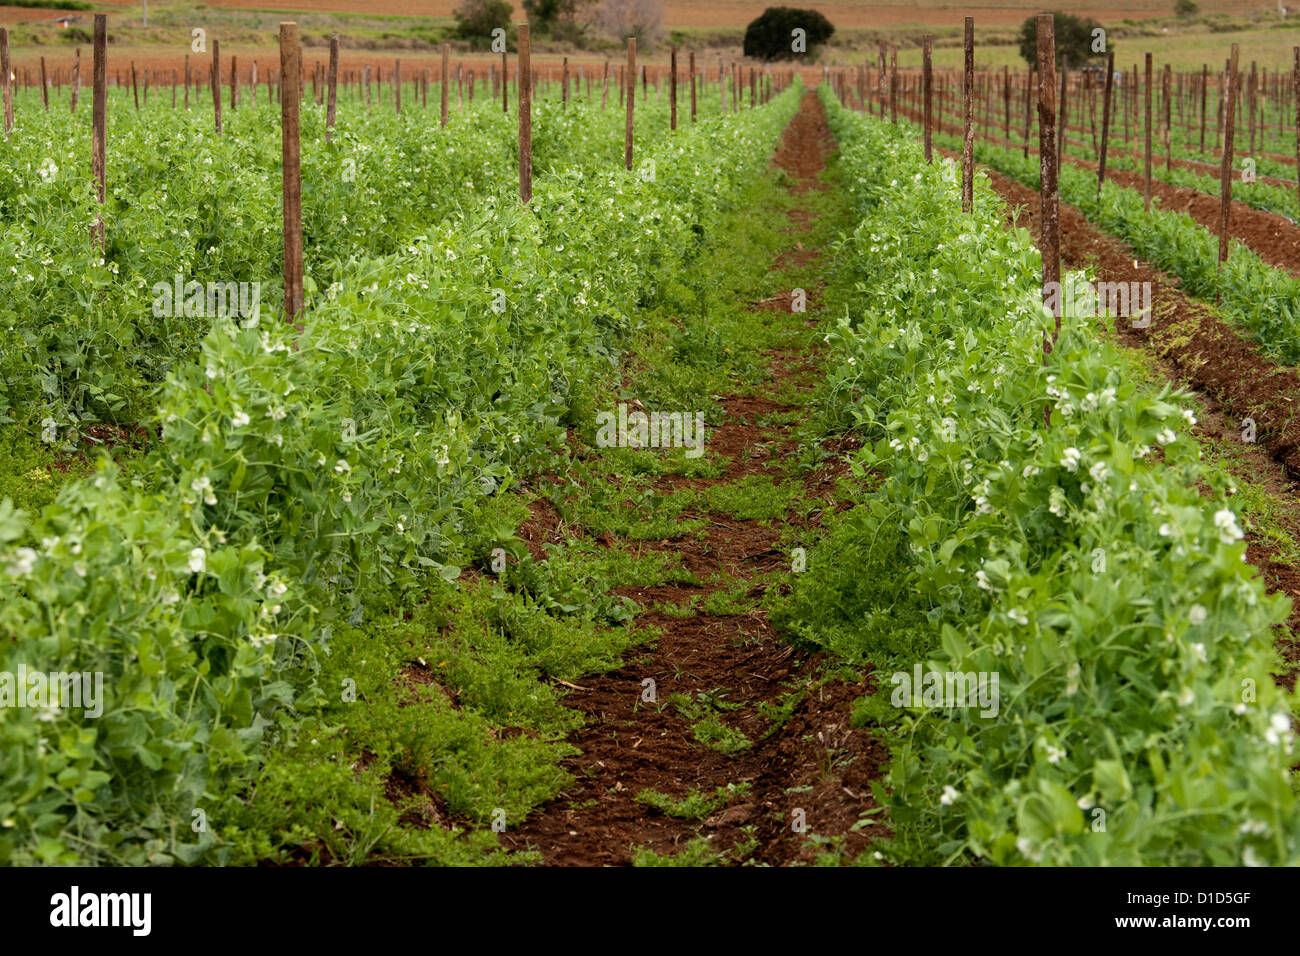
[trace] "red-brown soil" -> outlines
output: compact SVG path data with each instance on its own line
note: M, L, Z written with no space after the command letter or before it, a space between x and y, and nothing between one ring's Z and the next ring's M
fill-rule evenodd
M565 703L583 713L587 724L570 739L583 752L566 763L575 778L574 788L505 838L508 846L540 850L545 863L565 865L626 865L635 846L672 854L697 835L709 836L714 852L744 847L743 858L777 865L811 860L817 845L791 826L800 815L819 837L841 837L850 853L860 849L882 825L852 829L875 804L870 787L888 759L885 747L867 730L850 726L851 701L868 691L868 683L818 682L818 659L783 642L760 609L746 613L681 617L650 610L638 620L662 633L645 657L612 673L586 678ZM682 519L708 518L705 536L643 545L646 549L671 549L700 580L710 582L720 572L734 579L754 579L753 595L771 584L758 577L788 568L788 558L778 547L779 528L726 516L688 513ZM793 442L786 426L760 426L760 418L793 408L765 398L735 395L724 398L725 422L710 432L710 447L730 463L721 479L660 479L661 488L702 487L777 470ZM811 188L834 144L815 94L809 93L776 152L775 163L792 176L796 193ZM754 741L750 748L728 757L696 742L691 722L665 701L674 693L694 698L720 689L738 709L721 711L722 720ZM673 819L634 800L647 788L681 798L693 789L711 793L723 785L744 783L750 791L701 822ZM621 589L642 606L704 599L718 584ZM787 383L806 389L810 371L806 356L774 352L769 372L772 387ZM803 692L790 717L775 730L758 708L800 688ZM834 468L808 476L807 493L824 497L830 509ZM659 705L641 702L644 678L654 679Z

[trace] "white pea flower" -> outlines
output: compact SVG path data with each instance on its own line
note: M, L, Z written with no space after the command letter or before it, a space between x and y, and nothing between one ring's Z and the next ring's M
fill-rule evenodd
M190 553L188 565L191 573L203 573L206 568L206 554L203 548L195 547Z
M1078 448L1070 447L1065 450L1060 463L1065 469L1071 472L1076 472L1082 458Z
M1189 622L1194 626L1198 626L1204 623L1207 618L1208 613L1206 608L1198 603L1193 605L1189 610L1188 615Z
M1066 696L1073 696L1078 690L1081 671L1080 666L1077 661L1072 663L1066 674L1067 679Z
M209 505L214 505L218 502L213 493L210 479L206 476L200 476L192 481L191 486L192 490L203 497L204 502Z
M1049 497L1049 512L1059 517L1064 517L1066 512L1067 502L1064 492L1059 486L1055 486L1051 490Z
M945 806L950 805L958 799L961 794L955 788L950 785L944 785L940 799L940 803Z
M1236 516L1231 510L1221 509L1215 513L1213 523L1219 534L1220 541L1225 544L1231 544L1244 537L1244 533L1237 524Z
M14 553L14 558L8 569L10 576L20 577L31 574L38 556L36 551L27 547L20 547Z
M1032 862L1036 862L1040 860L1042 855L1041 850L1036 848L1028 838L1020 837L1016 843L1017 850L1024 856Z

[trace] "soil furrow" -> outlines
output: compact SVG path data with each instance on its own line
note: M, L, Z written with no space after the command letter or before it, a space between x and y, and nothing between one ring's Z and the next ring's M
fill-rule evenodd
M586 678L565 703L583 714L586 725L569 739L582 752L566 761L576 785L505 838L513 847L539 850L546 865L627 865L637 847L671 855L701 835L726 862L783 864L810 860L818 847L803 834L842 838L851 850L870 839L858 824L864 811L876 808L870 788L889 756L869 730L851 727L850 706L869 686L817 680L821 659L786 643L759 609L745 613L680 615L656 609L694 597L700 604L719 589L721 580L762 590L791 565L779 542L783 529L820 518L790 514L774 523L687 511L682 519L707 518L706 531L673 541L642 542L634 550L672 550L702 584L620 589L619 593L650 609L637 620L661 632L652 650L614 672ZM690 487L698 492L755 476L783 479L783 459L795 446L792 424L760 425L774 414L798 409L769 399L737 394L722 398L726 420L709 434L709 447L727 461L725 473L716 478L662 477L655 484L664 494ZM816 94L809 92L777 148L773 163L788 175L794 195L825 187L818 178L834 145ZM637 795L650 790L681 800L693 791L711 795L730 784L742 788L718 810L697 820L677 819L637 801ZM774 349L760 394L805 394L807 356ZM803 246L813 215L798 202L792 212L791 248L782 254L804 265L820 254ZM799 322L789 309L789 292L774 289L753 307ZM826 496L833 480L815 471L804 480L809 495ZM701 726L730 737L735 746L713 747L701 743ZM787 705L789 717L773 720L780 703ZM654 701L646 700L647 680L653 681Z

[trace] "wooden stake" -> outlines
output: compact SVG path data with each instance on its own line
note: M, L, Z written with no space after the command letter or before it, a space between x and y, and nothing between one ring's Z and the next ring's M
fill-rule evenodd
M532 94L529 23L523 22L518 27L518 61L519 77L517 85L519 124L519 166L520 198L522 203L528 204L532 198L531 111ZM447 54L448 47L444 44L443 77L443 106L444 124L446 114L448 69Z
M1100 143L1100 148L1098 174L1098 195L1099 197L1105 178L1108 141L1108 133L1111 116L1111 111L1114 65L1114 55L1113 50L1108 50L1103 103L1103 116Z
M102 255L105 249L106 232L102 209L106 201L106 110L107 88L106 53L106 15L96 14L94 18L93 57L92 150L92 174L96 184L96 194L101 210L97 215L93 231L93 242Z
M1054 22L1051 13L1037 16L1038 109L1040 165L1040 248L1042 259L1042 277L1044 301L1051 294L1055 302L1060 303L1058 160L1055 132L1056 114L1054 73L1055 63ZM1044 356L1050 354L1058 337L1061 324L1061 315L1058 307L1055 311L1055 325L1050 342L1044 337ZM1045 411L1046 423L1050 425L1050 407Z
M672 46L670 54L670 80L669 84L670 102L670 130L675 131L677 127L677 46Z
M897 47L891 44L890 51L889 102L891 123L897 124L897 111L896 106L898 78L897 71Z
M1205 151L1206 114L1207 102L1208 76L1208 66L1203 63L1202 72L1201 87L1200 91L1201 95L1200 112L1200 151L1203 156Z
M689 54L690 88L690 99L691 123L694 124L697 119L697 104L696 71L695 54L692 50Z
M1152 189L1152 54L1148 52L1145 56L1145 130L1144 167L1144 211L1149 212L1150 208Z
M1219 247L1218 261L1220 265L1228 258L1228 231L1230 219L1237 89L1238 85L1237 69L1239 50L1238 44L1232 43L1228 68L1225 72L1227 95L1223 151L1221 161L1221 204L1219 224Z
M625 151L625 166L630 172L633 168L633 142L636 63L636 39L632 37L627 39L627 74L628 82L626 102Z
M1300 46L1295 46L1293 50L1293 61L1292 94L1294 98L1296 126L1297 185L1297 195L1300 200Z
M330 44L328 86L328 97L326 119L326 134L325 139L327 143L331 142L333 130L336 120L337 91L339 60L339 36L336 32L330 39Z
M932 57L933 35L925 34L922 38L923 60L923 113L924 135L924 155L927 163L932 163Z
M280 72L282 80L282 132L284 275L284 300L287 321L301 329L300 323L304 306L303 279L303 256L300 130L301 63L297 27L295 22L280 22Z
M1023 146L1023 158L1027 159L1028 153L1032 122L1031 110L1034 99L1032 93L1034 82L1034 66L1029 65L1027 72L1025 91L1024 137Z
M964 106L964 125L962 155L962 211L968 213L973 211L974 76L974 17L964 17L964 67L963 84ZM893 90L891 85L891 115L893 104Z
M1004 105L1004 138L1009 145L1010 141L1010 110L1011 96L1009 67L1004 66L1002 72L1002 85Z
M215 130L217 135L221 135L223 131L222 116L222 106L220 84L220 74L219 41L213 40L213 53L211 69L211 90L214 102Z
M11 75L12 70L11 66L8 29L0 27L0 69L3 73L0 83L0 91L2 91L4 120L4 131L7 139L14 124L14 96Z
M446 127L448 122L449 98L450 69L449 56L450 48L449 43L444 43L442 48L441 95L441 126ZM520 28L523 34L527 34L527 24L523 23Z

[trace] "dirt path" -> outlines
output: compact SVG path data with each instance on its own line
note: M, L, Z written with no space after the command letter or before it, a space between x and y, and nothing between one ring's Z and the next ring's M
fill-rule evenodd
M761 610L732 614L697 610L723 583L733 592L753 581L751 592L771 585L761 576L790 572L790 555L777 544L783 530L818 518L792 513L772 522L740 520L732 516L688 511L680 519L707 518L705 535L632 546L641 550L672 549L703 584L624 589L619 592L645 606L698 602L691 616L649 610L637 620L662 631L654 649L618 670L585 679L565 703L583 714L587 724L569 740L583 752L566 762L576 786L506 838L508 845L539 850L546 865L624 865L638 846L667 856L705 846L716 862L782 864L811 859L818 847L808 836L842 837L848 847L862 846L872 828L851 829L874 806L869 784L880 772L888 753L867 731L850 727L850 703L868 687L817 679L818 661L781 640ZM764 423L788 420L799 407L748 394L723 397L725 421L709 433L709 448L726 459L725 474L711 479L666 477L657 482L664 494L686 487L703 490L763 475L781 481L783 459L795 446L791 425ZM809 92L781 141L773 161L789 175L796 196L825 186L817 180L834 145L816 94ZM811 387L807 356L771 352L767 381L756 395L806 394ZM647 789L679 800L693 793L717 795L721 805L693 819L680 819L636 800ZM791 247L780 259L806 265L819 255L799 240L810 229L811 214L798 203L791 213ZM789 292L777 289L752 307L773 311L773 321L802 321L789 310ZM822 470L805 480L807 496L824 496L827 511L835 474ZM654 702L646 701L647 680L654 681ZM789 719L773 719L783 704Z

